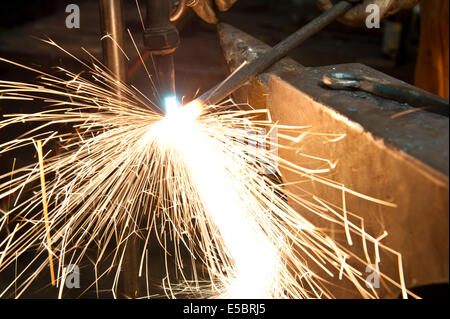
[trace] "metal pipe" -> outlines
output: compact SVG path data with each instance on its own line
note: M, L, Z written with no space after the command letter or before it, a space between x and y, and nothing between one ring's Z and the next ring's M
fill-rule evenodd
M99 0L101 26L103 57L103 61L105 65L117 79L124 83L126 82L125 57L121 50L124 48L124 30L122 4L122 0ZM119 296L126 298L135 298L139 296L138 265L138 256L137 252L139 243L137 236L132 234L127 241L121 268L121 274L119 284ZM120 88L117 86L117 94L121 96Z
M175 95L175 76L173 54L179 44L179 36L177 30L170 21L170 4L169 0L147 0L146 28L144 31L144 45L147 50L151 51L153 59L156 78L159 89L159 96L162 98Z
M170 5L169 0L147 0L146 17L147 18L146 23L146 27L159 28L166 28L170 19Z
M416 107L422 107L428 111L449 117L449 100L407 84L397 84L391 83L375 78L348 73L334 72L329 72L323 76L322 82L329 87L333 89L355 89L364 91L389 99L397 101L401 103L406 103Z
M196 99L205 104L216 104L225 98L247 82L248 79L262 72L287 55L289 51L296 47L334 21L352 8L354 4L345 1L341 1L330 9L321 14L321 15L298 30L266 52L240 69L224 81L203 94Z
M102 38L103 60L105 65L118 80L125 82L126 78L125 58L120 48L123 49L124 41L124 28L122 12L122 0L99 0L100 11L101 29Z

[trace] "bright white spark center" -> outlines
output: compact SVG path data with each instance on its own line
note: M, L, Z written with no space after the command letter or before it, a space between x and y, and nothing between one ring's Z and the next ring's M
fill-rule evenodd
M164 99L165 105L165 109L167 116L170 116L172 114L176 114L176 113L180 106L179 105L177 100L175 96L171 96L169 97L165 97Z
M207 134L202 129L201 123L193 119L188 109L181 108L178 112L171 112L160 122L155 125L152 131L163 148L173 148L179 155L181 161L190 175L190 179L195 186L200 200L205 211L204 213L217 231L214 235L219 241L223 243L227 254L232 261L233 265L232 269L227 269L228 278L224 279L225 290L221 297L232 298L271 298L279 275L281 262L277 249L261 229L254 217L253 213L258 204L255 196L250 196L242 182L242 174L246 174L239 162L224 151L222 144Z

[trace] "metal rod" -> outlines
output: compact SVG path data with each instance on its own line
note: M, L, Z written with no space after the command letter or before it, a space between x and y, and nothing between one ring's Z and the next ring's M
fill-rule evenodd
M322 82L329 87L333 89L355 89L365 91L370 93L376 95L402 103L406 103L416 107L422 107L431 112L449 117L449 100L433 94L413 86L405 84L390 83L377 78L347 73L335 72L329 72L323 76Z
M175 96L175 77L173 53L179 45L179 36L176 27L171 24L170 19L170 10L171 4L169 0L147 0L147 11L146 28L144 31L144 45L147 50L151 51L153 57L154 67L158 88L159 97Z
M330 9L321 14L321 15L298 30L266 52L240 69L226 80L214 87L196 99L205 104L216 104L232 93L246 82L250 78L262 72L287 55L290 51L334 21L354 6L346 1L341 1Z
M123 34L124 30L122 11L122 0L99 0L101 27L101 31L102 37L106 35L110 37L103 38L102 42L103 56L104 64L119 81L126 81L125 57L121 51L121 47L123 50L124 38Z
M165 97L175 96L175 76L174 59L173 54L167 54L165 55L154 55L153 60L155 63L155 70L157 81L159 88L158 93L163 102Z
M120 49L124 50L124 30L122 4L122 0L99 0L102 37L107 35L110 36L102 39L103 59L105 65L117 79L124 83L126 82L125 56ZM135 298L139 296L138 263L138 256L137 252L139 243L137 236L134 234L129 237L126 244L121 270L121 274L119 284L119 296L126 298ZM117 95L121 95L119 87L117 87Z

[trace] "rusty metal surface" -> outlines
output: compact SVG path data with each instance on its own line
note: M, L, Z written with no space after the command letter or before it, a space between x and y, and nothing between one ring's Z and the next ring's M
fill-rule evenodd
M399 81L384 74L361 64L350 64L312 68L305 67L290 59L286 58L276 64L265 73L253 79L233 96L239 102L248 102L256 108L265 107L270 109L273 119L283 124L300 125L311 125L311 131L328 133L343 133L347 136L339 143L324 143L319 140L305 141L302 152L338 161L336 169L328 177L362 193L397 203L397 208L380 207L357 198L347 198L347 208L365 219L367 231L379 237L385 229L389 235L382 242L402 254L406 284L409 288L427 284L448 282L449 266L448 174L449 170L449 118L426 112L415 112L396 117L401 112L412 109L411 107L363 92L347 92L330 90L320 85L322 75L331 70L377 77L391 81ZM225 59L231 71L247 59L252 59L269 47L229 25L221 25L218 30ZM340 205L343 194L313 183L304 183L302 187L331 202ZM280 156L301 165L309 163L290 151L280 151ZM395 262L391 260L384 270L396 276ZM285 181L290 182L295 177L282 171ZM352 297L352 294L340 293L339 297ZM386 297L392 296L386 291L381 294Z

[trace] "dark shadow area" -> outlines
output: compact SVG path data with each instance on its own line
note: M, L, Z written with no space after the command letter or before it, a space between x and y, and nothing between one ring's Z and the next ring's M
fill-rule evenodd
M414 287L410 289L409 290L415 294L416 294L424 299L444 299L448 300L450 296L450 286L447 282L442 284L430 284L430 285Z

